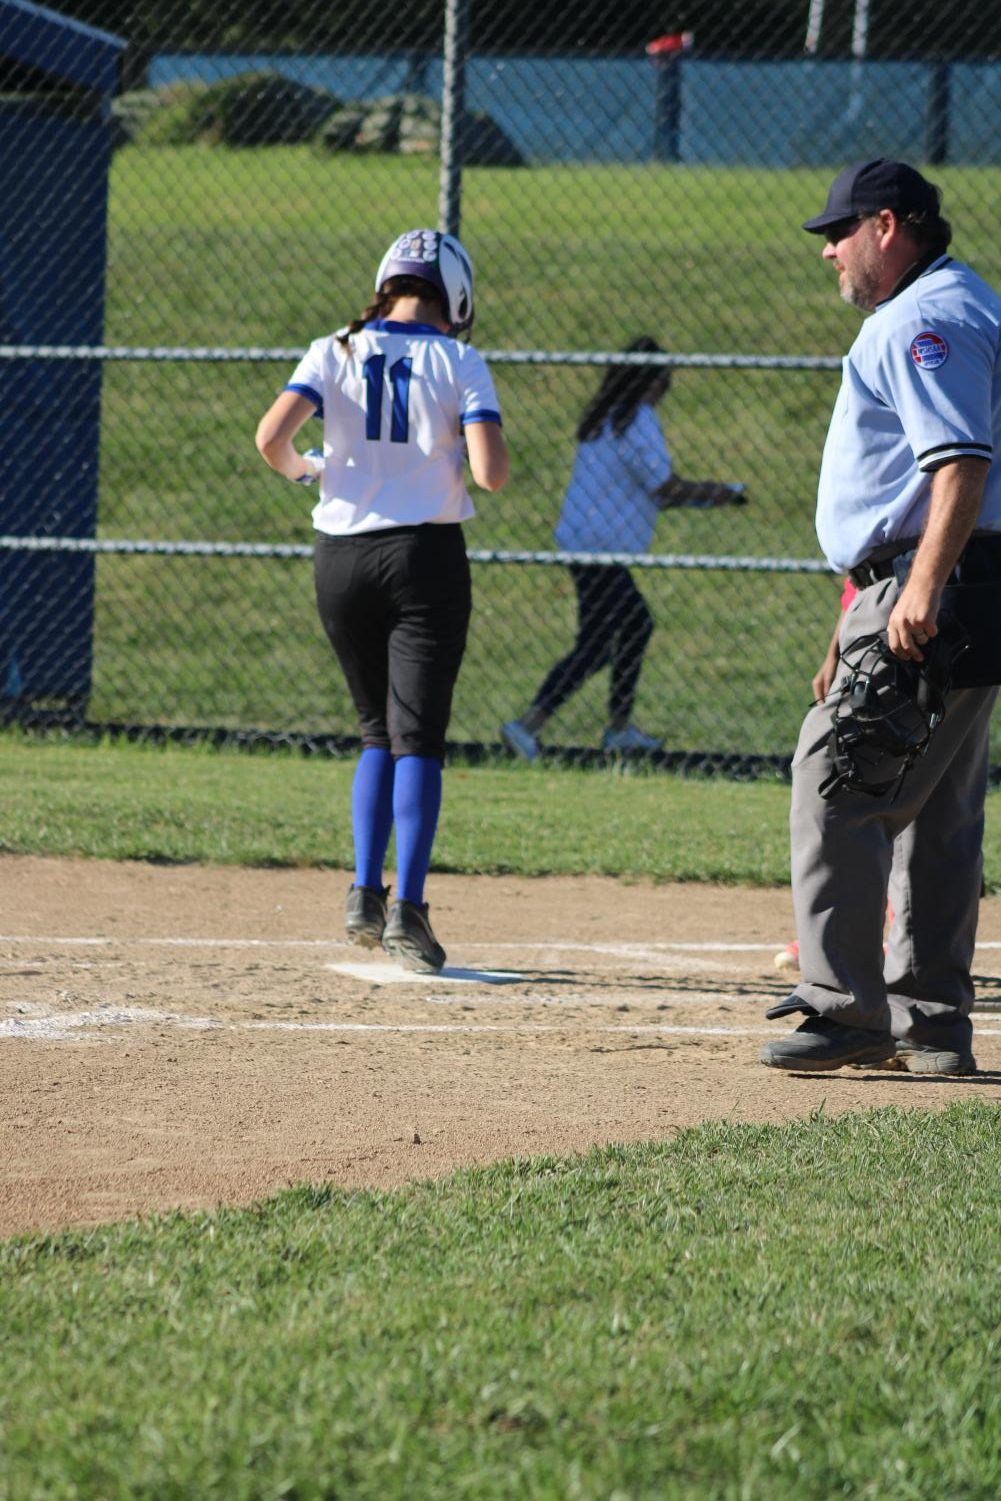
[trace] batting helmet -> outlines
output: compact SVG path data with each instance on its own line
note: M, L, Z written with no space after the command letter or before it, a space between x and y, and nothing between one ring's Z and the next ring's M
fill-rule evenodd
M449 323L453 332L470 329L474 318L473 297L473 272L470 258L459 240L453 236L430 229L409 230L398 237L384 255L376 275L375 288L378 293L390 278L397 276L412 276L428 281L443 294Z

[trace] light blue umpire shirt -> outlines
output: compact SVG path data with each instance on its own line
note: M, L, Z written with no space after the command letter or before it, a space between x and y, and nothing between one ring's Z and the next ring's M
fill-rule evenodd
M911 542L919 537L927 520L934 470L948 460L972 456L991 463L976 531L1001 531L1001 465L990 462L1001 447L1001 297L966 265L942 255L869 315L843 363L843 380L824 447L819 483L816 522L819 543L833 569L843 572L875 554L891 552L894 541Z

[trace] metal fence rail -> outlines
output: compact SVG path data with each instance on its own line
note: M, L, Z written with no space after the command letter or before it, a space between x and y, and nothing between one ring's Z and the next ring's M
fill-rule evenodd
M823 560L716 555L640 554L622 552L522 551L469 548L466 553L471 563L524 566L565 567L574 564L616 565L646 569L713 571L752 573L831 573ZM175 556L202 557L312 559L314 549L308 544L217 542L198 540L162 541L143 539L115 539L0 536L0 552L57 553L111 556Z
M601 368L646 366L669 369L772 370L832 371L841 369L841 358L830 356L718 353L669 353L654 355L601 351L492 350L480 350L488 363L500 365L568 366ZM215 348L163 347L159 348L90 346L0 345L0 360L79 361L141 363L294 363L302 357L306 348Z

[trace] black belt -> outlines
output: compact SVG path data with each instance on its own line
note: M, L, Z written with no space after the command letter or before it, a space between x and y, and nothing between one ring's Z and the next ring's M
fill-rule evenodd
M948 583L969 584L1001 580L1001 532L984 533L972 535L967 543L954 570L949 576ZM876 560L865 560L848 570L848 577L857 588L862 589L896 575L902 584L917 548L913 544L897 554Z
M894 562L892 558L875 561L865 561L848 570L848 576L855 588L864 589L894 575Z

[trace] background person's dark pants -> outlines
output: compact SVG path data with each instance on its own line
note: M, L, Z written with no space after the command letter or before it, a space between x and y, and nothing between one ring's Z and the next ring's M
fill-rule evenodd
M389 749L394 757L413 756L443 759L453 692L464 652L471 609L470 575L462 529L458 524L424 524L343 537L316 534L314 568L318 613L342 668L358 714L364 746Z
M612 726L623 727L630 719L644 653L653 630L653 618L647 605L625 565L569 565L569 570L578 594L578 632L573 650L552 668L532 703L548 717L595 672L610 663L609 718Z

